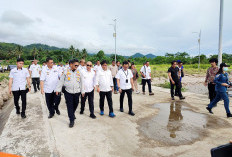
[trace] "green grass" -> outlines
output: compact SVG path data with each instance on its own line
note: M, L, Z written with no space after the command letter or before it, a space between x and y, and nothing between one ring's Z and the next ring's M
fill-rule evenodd
M7 79L8 81L9 77L9 72L3 72L5 73L0 73L0 82L5 79Z

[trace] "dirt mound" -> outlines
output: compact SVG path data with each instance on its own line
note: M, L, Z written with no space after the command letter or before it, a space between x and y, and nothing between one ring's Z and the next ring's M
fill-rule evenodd
M5 103L10 97L9 93L8 92L8 81L9 80L5 79L1 82L0 83L0 108L1 110L4 105L4 101Z

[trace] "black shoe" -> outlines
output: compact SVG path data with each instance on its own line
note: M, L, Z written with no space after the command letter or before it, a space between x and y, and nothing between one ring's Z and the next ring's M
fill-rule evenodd
M18 114L19 116L20 112L19 109L18 111L17 109L16 114Z
M92 119L96 119L96 116L94 114L90 114L90 116Z
M213 114L212 109L208 107L205 108L209 111L209 113Z
M129 115L134 116L135 115L133 111L132 111L128 113Z
M180 96L180 100L182 100L186 98L182 96L181 98Z
M56 111L57 115L60 115L60 112L58 108Z
M120 108L120 112L124 112L124 109L122 108Z
M231 113L227 113L227 118L232 117L232 114Z
M175 94L175 96L180 96L177 94Z
M48 118L50 119L51 118L55 115L53 114L49 114Z
M69 125L69 126L71 129L74 125L74 121L71 121Z
M84 111L80 111L80 114L84 114Z
M21 113L21 116L24 120L26 117L25 113Z
M173 98L172 96L172 100L175 100L174 96Z

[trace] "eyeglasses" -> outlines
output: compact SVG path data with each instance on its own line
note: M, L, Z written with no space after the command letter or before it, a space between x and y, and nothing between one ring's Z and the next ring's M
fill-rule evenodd
M92 67L92 65L88 65L87 63L87 66Z
M75 65L75 67L79 67L79 65Z

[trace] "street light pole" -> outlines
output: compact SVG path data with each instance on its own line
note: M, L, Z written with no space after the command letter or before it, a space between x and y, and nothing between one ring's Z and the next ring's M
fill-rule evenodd
M116 61L117 47L116 48L117 44L116 46L117 33L116 35L117 31L116 29L117 23L116 25L117 19L112 20L114 21L114 24L108 24L111 25L114 27L114 31L113 36L115 39L115 63Z
M200 51L201 47L201 31L200 29L198 41L199 49L198 63L198 72L200 72L200 62L201 50ZM194 33L199 33L197 32L191 32Z
M219 41L218 56L218 66L219 64L219 67L222 62L222 34L223 20L223 10L224 0L220 0L220 11L219 26Z

